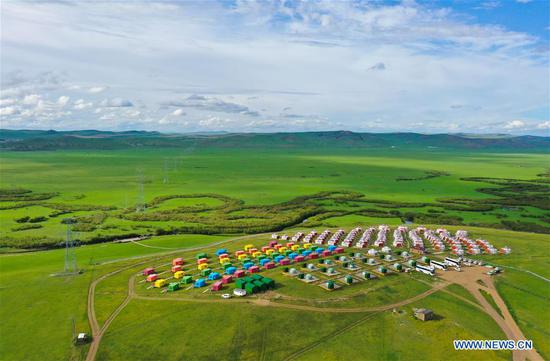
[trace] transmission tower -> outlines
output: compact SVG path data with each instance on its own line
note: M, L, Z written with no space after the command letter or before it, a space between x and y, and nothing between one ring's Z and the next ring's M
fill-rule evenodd
M164 159L164 174L163 183L165 184L169 182L168 177L168 159Z
M72 235L72 225L76 223L76 220L73 218L67 218L62 221L67 227L66 229L65 256L64 273L70 273L74 274L78 273L76 257L75 246L74 241Z
M144 177L143 172L142 170L138 170L138 192L136 206L136 212L141 212L145 211L146 207L144 197Z

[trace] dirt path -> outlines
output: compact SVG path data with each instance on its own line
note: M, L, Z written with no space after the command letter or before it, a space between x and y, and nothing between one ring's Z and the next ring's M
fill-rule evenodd
M509 339L518 340L524 340L526 339L521 330L511 315L505 303L498 293L494 285L493 278L485 273L488 269L481 267L465 267L462 272L456 272L452 271L444 272L437 272L440 277L450 282L456 283L464 287L472 294L482 307L484 311L492 317ZM532 361L543 361L543 358L534 350L513 350L513 361L519 361L529 360ZM481 293L479 289L482 289L491 295L503 316L500 315ZM482 280L486 287L479 284L478 280Z

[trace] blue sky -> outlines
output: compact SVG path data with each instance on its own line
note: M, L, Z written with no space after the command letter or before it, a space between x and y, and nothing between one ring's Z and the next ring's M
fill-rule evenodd
M56 129L154 130L169 132L223 131L256 132L324 130L344 129L363 132L410 131L430 133L453 132L531 134L548 135L550 130L549 2L536 0L374 1L234 1L183 2L91 1L82 2L1 1L1 78L0 121L3 128Z

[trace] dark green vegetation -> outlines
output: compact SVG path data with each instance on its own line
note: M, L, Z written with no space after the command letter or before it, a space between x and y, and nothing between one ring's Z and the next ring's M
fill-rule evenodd
M70 131L9 130L0 129L0 147L7 149L21 151L83 149L119 149L153 147L178 148L199 147L245 148L316 148L320 147L351 148L360 147L364 148L391 147L420 149L433 148L460 149L514 149L518 150L531 149L547 150L550 145L550 140L545 137L530 136L474 137L462 134L444 134L428 135L413 133L356 133L347 131L261 134L257 133L231 134L227 133L193 134L187 135L137 131L111 132L90 130Z
M65 229L62 220L70 216L77 221L73 228L80 243L94 243L139 236L190 233L209 234L230 233L235 234L277 231L305 223L311 227L373 223L398 224L404 222L459 225L474 225L548 234L550 185L547 175L547 154L532 152L531 146L548 142L547 138L526 141L519 138L469 138L464 136L403 134L359 134L343 132L281 134L259 134L172 136L143 132L114 133L91 131L70 132L2 131L5 149L18 149L15 144L39 144L69 139L77 144L86 140L115 142L120 150L5 152L0 154L2 177L0 187L0 247L19 248L42 248L62 245ZM516 148L532 153L488 152L496 140L506 150ZM167 143L156 149L149 144L161 140ZM430 144L448 145L443 150ZM141 142L139 147L128 139ZM255 147L254 153L245 149Z

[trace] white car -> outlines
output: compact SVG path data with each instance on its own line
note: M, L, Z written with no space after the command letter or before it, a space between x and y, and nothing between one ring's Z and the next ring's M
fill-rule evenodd
M232 297L231 294L223 294L220 296L224 299L230 299Z

